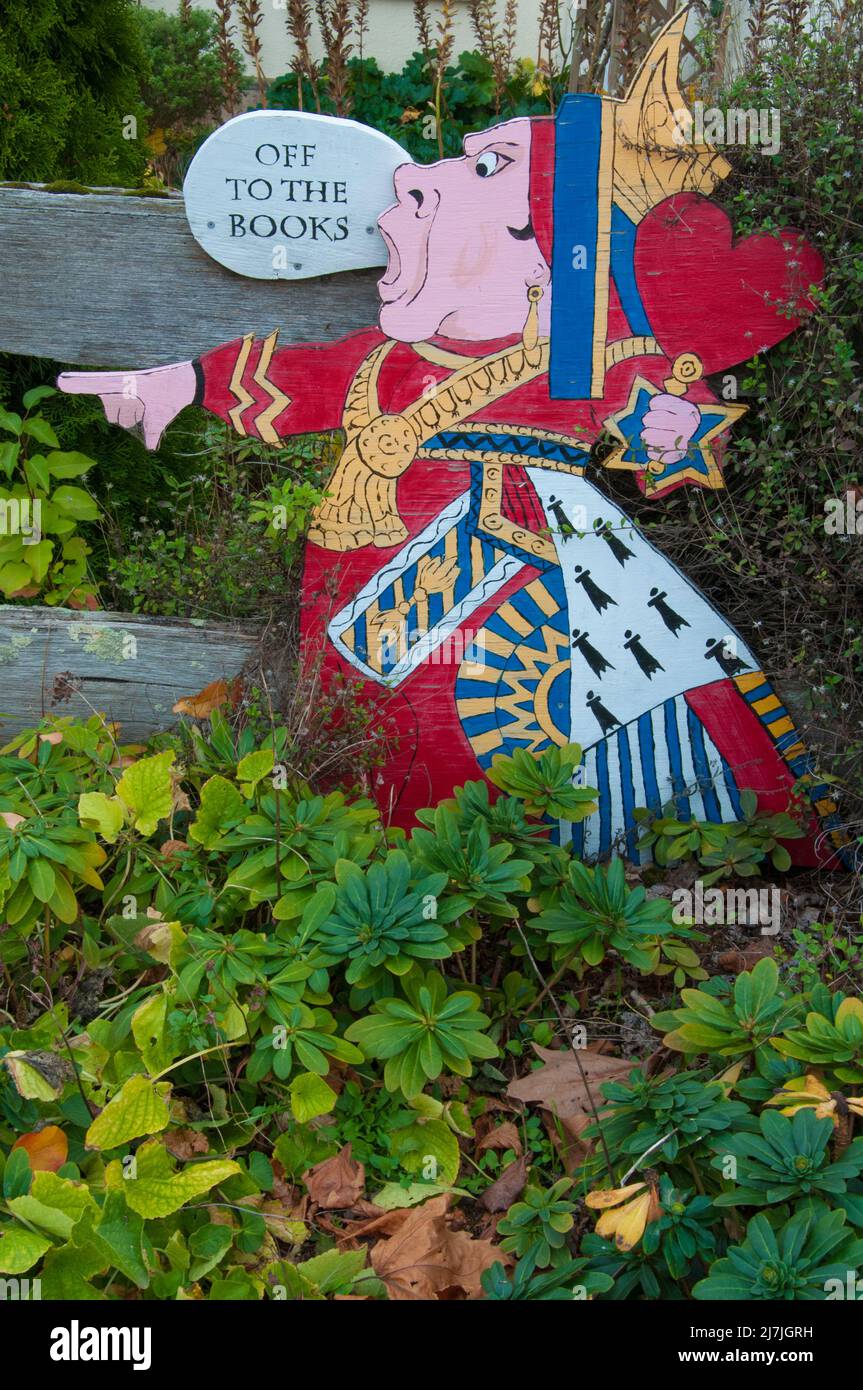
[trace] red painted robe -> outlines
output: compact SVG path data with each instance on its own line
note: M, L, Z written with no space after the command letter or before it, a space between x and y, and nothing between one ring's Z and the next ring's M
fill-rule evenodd
M272 339L239 339L205 354L195 364L199 386L197 402L248 436L270 438L341 428L347 392L360 365L385 338L372 328L333 343L274 348ZM453 695L457 670L426 659L393 690L368 681L366 689L398 734L398 747L385 768L377 789L384 814L408 825L415 811L451 794L453 787L480 775L480 765ZM808 768L805 752L786 712L762 675L748 681L748 692L717 669L717 679L705 681L703 665L685 700L734 774L738 788L752 787L762 810L787 810L793 784ZM662 389L671 365L667 357L652 354L622 361L607 372L604 399L578 402L550 399L547 374L533 379L470 417L470 422L557 432L588 449L608 418L625 407L636 374ZM373 546L338 554L309 543L306 554L302 632L306 648L324 641L331 614L344 607L407 543L387 548ZM410 540L470 487L466 462L417 457L398 481L398 507ZM380 411L398 415L452 371L425 358L422 346L397 343L385 358L377 385ZM505 489L504 509L538 529L549 526L534 490L524 476ZM471 616L471 628L480 628L511 598L536 579L541 571L526 566ZM811 864L830 856L831 848L815 847L816 816L813 812L809 836L787 846L797 863ZM459 343L435 337L431 346L467 357L481 357L513 342ZM608 342L629 337L630 331L611 284ZM326 667L356 679L356 669L327 641ZM691 387L687 398L703 406L717 400L702 380ZM811 785L810 796L821 816L830 814L826 788ZM728 348L728 364L741 360L739 341ZM722 369L714 351L711 371Z

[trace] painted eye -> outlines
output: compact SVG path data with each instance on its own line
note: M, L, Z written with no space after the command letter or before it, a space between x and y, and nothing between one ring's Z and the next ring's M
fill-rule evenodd
M476 175L483 178L490 177L512 162L507 157L493 151L487 151L478 158L475 168Z

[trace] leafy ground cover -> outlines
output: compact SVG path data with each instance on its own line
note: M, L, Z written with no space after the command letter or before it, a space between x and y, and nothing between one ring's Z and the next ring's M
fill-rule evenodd
M592 808L594 792L570 784L577 748L495 761L496 800L486 783L469 783L407 831L386 827L367 798L315 790L288 770L290 731L255 720L231 722L219 708L141 747L95 715L84 723L56 714L0 751L0 958L5 984L0 1021L0 1275L39 1278L43 1299L467 1298L471 1299L822 1298L863 1255L863 1011L859 995L861 938L842 931L825 940L789 889L781 935L763 936L744 919L706 933L674 909L673 883L691 882L732 839L757 876L796 823L693 827L683 836L672 812L644 828L663 862L648 870L584 865L551 841L549 815L578 820Z

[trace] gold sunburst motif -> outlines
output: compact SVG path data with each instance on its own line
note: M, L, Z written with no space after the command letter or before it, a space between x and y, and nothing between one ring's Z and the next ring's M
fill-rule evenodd
M463 720L479 715L494 716L495 726L468 736L476 756L481 757L500 748L506 739L517 740L533 753L549 742L564 746L568 741L568 731L559 727L551 708L550 695L554 681L568 670L570 662L568 639L549 625L532 632L532 643L516 642L488 629L477 634L474 644L476 652L488 651L507 659L505 668L491 674L497 675L497 692L491 695L463 696L458 701L459 716ZM476 677L477 655L462 661L458 679L468 684ZM500 614L506 617L505 605Z
M499 723L504 738L526 739L529 752L537 751L547 739L562 747L568 743L568 735L555 721L549 698L554 681L570 667L570 656L568 639L549 627L543 627L536 635L542 638L545 650L540 654L533 646L522 645L515 649L514 657L520 664L520 669L511 666L501 674L501 684L508 687L507 693L498 695ZM503 723L504 713L510 717L510 724Z

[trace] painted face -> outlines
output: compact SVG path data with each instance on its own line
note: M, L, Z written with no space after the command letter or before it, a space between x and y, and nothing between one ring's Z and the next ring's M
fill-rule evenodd
M528 309L526 287L533 285L549 286L550 273L533 233L529 204L531 123L520 117L464 139L464 155L426 166L405 164L396 170L394 181L397 202L380 216L378 224L389 251L388 268L378 284L382 303L379 326L390 337L410 343L436 334L476 341L506 336L521 331ZM540 332L547 335L551 294L547 289L540 304Z

